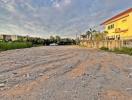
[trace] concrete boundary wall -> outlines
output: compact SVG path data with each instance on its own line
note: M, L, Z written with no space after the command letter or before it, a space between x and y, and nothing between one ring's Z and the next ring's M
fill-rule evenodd
M132 47L132 41L128 41L118 40L105 40L101 41L87 40L81 40L80 43L81 46L85 46L89 48L98 48L105 47L111 49L125 47Z

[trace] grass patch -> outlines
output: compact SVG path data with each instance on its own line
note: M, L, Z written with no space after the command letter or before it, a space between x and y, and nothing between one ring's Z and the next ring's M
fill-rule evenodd
M124 47L120 48L116 48L112 50L110 50L110 49L105 47L101 47L100 49L105 51L114 52L118 54L125 54L132 55L132 48Z
M105 47L101 47L100 49L105 51L109 51L109 48Z
M112 51L116 53L123 54L125 54L132 55L132 48L124 47L120 48L116 48L113 50Z
M32 47L32 43L26 42L2 42L1 40L0 45L0 50L3 51L7 50L16 49L27 48Z

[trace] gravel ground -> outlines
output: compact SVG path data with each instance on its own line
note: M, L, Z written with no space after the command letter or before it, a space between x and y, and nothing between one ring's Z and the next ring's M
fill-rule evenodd
M115 54L92 49L81 48L73 46L54 46L52 47L40 47L32 48L17 50L13 50L2 52L0 54L0 100L132 100L132 57L127 55Z

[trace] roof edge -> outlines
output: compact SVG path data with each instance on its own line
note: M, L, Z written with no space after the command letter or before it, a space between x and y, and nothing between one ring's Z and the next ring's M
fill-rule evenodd
M129 9L122 12L107 20L100 24L100 25L104 25L110 21L119 17L125 14L132 12L132 8L129 8Z

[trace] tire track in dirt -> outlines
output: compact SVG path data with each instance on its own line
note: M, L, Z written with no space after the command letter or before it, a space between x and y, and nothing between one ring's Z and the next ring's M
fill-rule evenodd
M132 64L131 61L132 58L109 53L102 52L95 50L81 48L65 47L55 47L50 49L46 47L47 48L44 47L40 48L35 48L36 53L30 52L27 56L33 60L35 60L35 62L29 63L29 66L23 67L16 70L11 70L13 71L3 73L3 75L8 74L14 73L14 74L11 78L9 77L9 81L15 81L15 79L20 81L17 83L8 83L12 87L11 88L1 91L0 89L0 95L1 93L0 99L4 100L17 99L23 99L27 97L32 97L32 99L30 100L35 100L38 98L44 100L99 100L131 100L131 82L132 82L130 77L128 77L128 74L132 72L126 68L131 67ZM21 60L25 61L27 58L24 56L22 56L26 58L20 58L19 60ZM127 92L126 88L129 88L129 91ZM23 52L20 50L21 55ZM48 52L45 55L44 52ZM24 74L25 75L24 78L22 78ZM30 49L28 52L33 50ZM57 98L61 98L62 99L57 99ZM127 64L127 60L129 60L128 62ZM35 58L36 55L36 60ZM39 63L37 62L40 61ZM122 63L119 62L124 62Z
M24 80L27 81L34 80L38 78L40 76L39 73L44 74L47 72L51 72L49 71L54 70L62 66L64 66L64 63L63 65L59 65L53 66L52 65L56 64L58 61L58 60L56 61L53 62L53 61L49 63L50 62L48 62L44 64L38 65L40 66L34 67L28 66L29 69L28 70L26 66L26 70L24 66L24 69L20 69L21 71L24 70L25 72L24 73L22 72L21 75L18 70L17 72L19 75L17 75L11 78L13 79L19 78L18 79L20 78L18 77L23 77L24 75L29 74L30 76L35 75L34 78L28 79L28 80L24 78L25 79L20 81L20 82L23 81L24 83ZM59 61L60 63L66 60L67 59L72 59L73 56L69 56L69 57L66 58L66 57L60 60ZM8 81L10 78L10 77L7 79ZM36 74L37 72L37 76ZM17 82L16 84L18 84Z
M10 72L16 70L26 67L33 66L38 66L42 64L45 64L55 62L59 60L66 60L67 59L72 57L73 56L71 55L72 53L74 57L74 53L69 52L69 53L60 54L56 55L54 55L57 59L52 60L44 62L46 61L44 60L46 59L51 59L49 58L50 57L46 58L43 60L44 59L40 59L39 62L41 63L36 62L38 63L32 62L34 63L22 66L16 68L15 66L15 68L11 68L1 71L0 72L1 74L4 73ZM68 57L60 58L62 57L65 55L70 57ZM68 56L68 54L69 54L69 55ZM53 55L52 54L52 56L53 56ZM58 58L59 56L59 59Z
M23 89L21 89L22 91L21 92L23 93L22 91L28 91L31 90L29 89L30 88L32 87L32 83L37 83L33 81L38 80L38 78L40 79L40 77L37 77L36 79L30 82L28 84L30 84L28 85L29 86L29 88L27 86L28 90L25 90L25 88L24 88L26 86L22 85L22 86L19 86L19 88L23 88ZM51 71L60 67L60 66L57 66L56 68L52 67L51 68L48 68L44 71L49 73ZM51 77L55 77L56 73L53 73L49 75L47 77L51 78ZM18 93L20 94L20 92L17 93L15 92L17 95ZM44 76L42 76L42 78L45 77L45 75ZM13 91L9 93L13 93ZM64 66L64 65L61 65L61 66ZM74 58L75 56L73 56ZM46 65L49 66L49 65ZM70 60L70 59L69 60ZM59 60L60 61L60 60ZM38 83L38 82L37 82ZM39 83L40 83L40 82ZM34 84L35 85L35 84ZM29 86L30 85L30 86ZM15 89L16 90L16 89ZM23 90L24 89L24 90ZM9 90L10 91L10 90Z
M47 64L43 64L42 66L42 64L37 67L33 67L36 68L52 65L54 63L58 62L59 60L59 62L64 61L67 59L69 60L73 58L74 56L74 58L78 55L76 53L72 53L72 56L71 54L67 56L69 57L64 57L60 59L55 60L48 62L45 63ZM61 66L56 66L58 67L54 67L48 68L48 67L43 71L46 72L50 72L48 71L53 70L60 67ZM21 74L20 76L16 76L18 77L22 77ZM32 68L30 65L28 68ZM35 79L38 78L37 76ZM26 68L28 67L23 67ZM22 70L21 68L20 70ZM35 70L34 68L33 70ZM38 71L37 73L39 73ZM31 71L31 70L30 69L30 71ZM42 70L41 71L42 73ZM33 74L33 73L32 72L32 74Z

